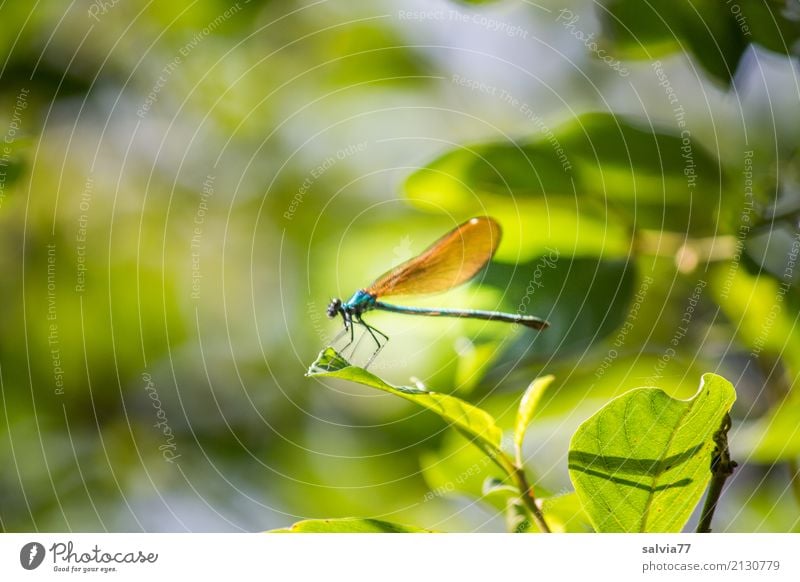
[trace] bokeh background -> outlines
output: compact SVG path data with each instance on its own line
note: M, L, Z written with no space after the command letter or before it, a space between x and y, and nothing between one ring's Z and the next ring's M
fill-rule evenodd
M394 383L420 382L487 408L510 428L519 395L536 375L555 374L556 382L526 439L526 464L542 493L569 495L566 455L572 431L610 398L635 386L655 385L678 397L692 396L706 370L723 374L738 388L730 441L739 467L722 498L715 531L800 531L800 296L800 157L800 84L797 63L800 10L795 0L557 1L452 2L448 0L168 2L45 1L0 3L0 495L0 529L7 531L262 531L311 517L375 517L442 531L504 531L503 512L481 499L481 484L493 471L468 444L431 414L362 387L304 377L305 370L342 324L324 317L329 298L348 296L471 215L491 214L504 225L504 244L477 284L406 304L525 310L551 320L552 328L540 334L488 323L375 314L368 320L392 337L371 370ZM370 356L365 342L354 359Z

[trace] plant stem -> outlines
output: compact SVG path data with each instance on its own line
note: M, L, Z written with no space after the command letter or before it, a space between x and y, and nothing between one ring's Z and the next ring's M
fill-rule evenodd
M730 414L726 413L721 425L714 435L716 447L712 456L711 467L712 476L702 513L697 529L697 533L711 533L711 522L725 483L732 474L737 463L731 459L727 438L727 433L731 426Z
M486 454L499 467L510 476L514 484L520 492L520 498L526 509L542 533L552 533L546 522L544 516L539 508L536 504L533 487L529 484L523 468L519 453L517 456L517 461L512 460L509 455L499 449L493 449L483 446L478 441L471 441Z
M520 492L521 499L529 513L541 532L546 533L551 533L551 532L540 509L536 504L532 486L528 482L524 470L520 465L514 464L514 469L512 476L516 485Z

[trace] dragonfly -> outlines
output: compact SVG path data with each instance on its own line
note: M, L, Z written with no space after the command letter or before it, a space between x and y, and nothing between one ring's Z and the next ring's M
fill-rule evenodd
M502 230L498 222L489 216L473 217L456 227L436 241L420 254L402 263L380 276L369 286L358 290L346 301L336 298L332 299L327 308L327 316L332 319L341 316L345 328L334 339L334 343L349 333L349 342L339 351L343 352L353 343L355 325L361 325L375 342L376 348L364 367L368 367L390 339L386 334L364 321L363 316L367 311L378 310L410 315L466 318L519 324L539 331L550 326L546 320L532 315L483 310L417 307L385 303L382 299L388 297L427 294L443 292L463 284L473 278L493 257L500 243Z

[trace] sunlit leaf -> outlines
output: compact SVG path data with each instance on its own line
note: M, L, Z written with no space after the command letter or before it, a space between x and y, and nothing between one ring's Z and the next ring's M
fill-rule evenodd
M780 362L786 367L788 378L796 377L800 370L800 327L796 324L800 319L800 303L791 278L779 279L764 271L757 275L750 273L743 264L732 262L718 266L711 274L711 288L718 303L732 324L738 338L750 351L749 356L752 361ZM792 459L800 455L800 398L789 390L762 418L748 422L735 435L731 443L736 453L758 462L766 463ZM782 370L775 368L768 382L777 382Z
M737 432L731 442L733 454L752 462L768 464L784 461L796 460L800 455L800 397L794 396L785 399L769 411L764 417L746 424Z
M482 492L484 496L498 496L506 500L510 496L518 496L519 492L517 488L497 478L490 477L485 479L482 486Z
M772 357L781 356L793 375L800 373L800 328L797 324L800 313L800 301L795 290L790 287L790 281L780 280L764 272L758 275L750 274L742 264L732 261L718 266L711 272L710 285L714 297L731 323L738 338L751 352L751 357L757 357L761 354L768 354Z
M336 378L358 383L399 396L431 411L439 416L446 422L463 433L490 456L501 454L502 431L496 425L494 420L488 413L458 398L413 387L391 385L364 369L350 365L343 357L330 347L322 351L317 359L309 368L308 376Z
M431 201L450 212L460 221L479 214L488 214L497 219L503 227L503 238L495 256L496 261L513 264L528 261L555 248L568 255L578 257L602 257L610 259L624 257L630 255L632 242L630 226L622 215L610 210L604 202L586 197L564 196L529 197L511 197L501 194L479 191L468 200L461 200L457 193L442 189L410 199L410 203L429 209Z
M363 22L350 23L347 27L336 27L326 31L327 35L325 39L326 56L329 60L324 70L330 83L336 87L349 86L356 86L360 83L372 82L381 77L403 79L406 85L425 81L426 66L424 54L408 51L394 28L373 21Z
M673 399L660 389L650 388L635 389L613 400L582 425L572 437L569 456L570 477L595 529L601 532L679 532L688 520L711 477L710 464L715 446L712 438L735 399L735 391L730 382L714 374L704 374L698 393L689 400Z
M405 187L410 201L433 202L453 212L489 212L500 215L512 237L516 237L514 215L519 213L528 219L523 230L548 234L551 245L574 246L577 254L612 257L619 247L626 249L625 234L616 230L620 221L639 227L712 234L725 227L728 210L722 207L723 224L717 220L719 200L723 193L720 163L688 135L681 136L672 129L653 128L635 120L609 114L589 113L556 127L551 135L520 143L506 141L471 145L449 151L408 177ZM595 221L602 221L604 234L593 250L584 246L589 237L570 223L591 227ZM537 221L537 228L529 228L532 216Z
M514 431L514 442L517 449L521 449L527 428L530 423L545 392L556 377L548 375L536 379L531 383L525 392L520 402L517 415Z
M340 519L324 519L300 521L287 528L272 530L267 533L432 533L428 530L375 519L342 518Z

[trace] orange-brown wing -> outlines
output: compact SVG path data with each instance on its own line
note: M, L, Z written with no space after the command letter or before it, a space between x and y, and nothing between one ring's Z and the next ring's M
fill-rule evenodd
M365 290L373 296L406 295L442 292L464 283L473 277L493 256L499 244L501 236L501 226L491 217L476 217L460 225L438 240L421 254L403 263L381 276Z

